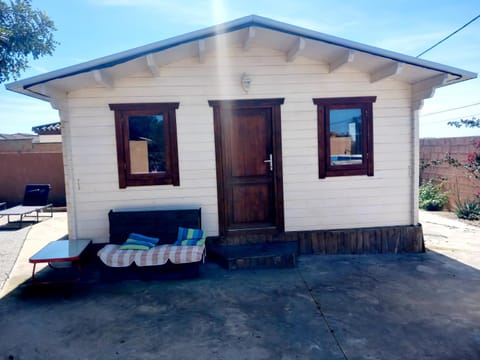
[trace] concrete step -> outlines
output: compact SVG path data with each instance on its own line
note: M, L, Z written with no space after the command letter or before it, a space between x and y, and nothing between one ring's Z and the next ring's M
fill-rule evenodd
M223 267L230 270L245 269L285 268L291 268L296 266L296 260L298 252L298 241L291 241L289 242L277 242L258 244L230 245L210 245L207 249L207 254L208 258L218 263Z

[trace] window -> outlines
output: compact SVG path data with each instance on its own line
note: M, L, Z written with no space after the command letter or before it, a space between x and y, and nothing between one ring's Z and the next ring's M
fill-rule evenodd
M175 111L180 103L141 103L139 104L110 104L110 109L115 112L115 121L119 182L119 188L125 188L129 186L162 185L168 184L179 186L178 155L177 144Z
M318 140L319 170L319 178L330 176L366 175L373 176L373 132L372 103L376 101L376 97L354 97L350 98L332 98L312 99L317 106Z

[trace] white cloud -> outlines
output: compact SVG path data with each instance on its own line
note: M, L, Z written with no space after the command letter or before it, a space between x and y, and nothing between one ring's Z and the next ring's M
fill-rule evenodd
M92 5L107 6L155 6L162 5L162 1L148 0L91 0L89 1Z
M40 66L33 64L29 67L30 72L38 74L42 74L47 72L50 71L49 69L43 66Z
M206 6L204 2L183 0L180 6L178 2L154 0L89 0L90 4L95 6L114 7L148 8L151 11L155 11L161 14L168 14L168 21L173 22L198 26L203 26L212 25L214 17L211 1Z
M0 98L0 133L6 133L6 134L19 132L24 133L31 133L31 127L53 122L59 121L58 111L52 109L49 103L19 95L12 94L12 95L9 94Z
M389 36L388 38L377 41L374 45L378 47L387 49L415 56L419 53L427 48L432 44L438 41L444 35L439 32L431 32L433 33L409 34L399 34L395 37Z
M442 138L457 137L476 136L480 136L480 129L476 128L456 128L452 126L447 125L447 122L437 123L432 123L424 122L420 121L420 130L419 132L420 138Z
M343 22L340 24L337 22L331 23L327 20L323 19L316 19L296 17L293 21L292 18L286 17L283 15L278 15L272 14L270 18L289 24L324 33L330 35L342 37L345 36L341 34L345 34L350 28L354 28L359 25L359 22L352 20Z
M420 137L447 137L476 136L480 135L480 128L463 128L459 129L447 125L448 121L472 118L473 116L480 118L480 105L472 105L480 102L480 98L477 91L480 87L480 79L475 79L442 88L436 90L433 98L425 100L424 105L420 113Z

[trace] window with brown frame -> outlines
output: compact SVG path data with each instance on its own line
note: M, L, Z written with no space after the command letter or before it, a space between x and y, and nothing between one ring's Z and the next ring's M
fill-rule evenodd
M175 112L180 103L136 103L134 104L109 104L110 109L115 112L115 125L117 148L119 183L120 189L128 186L169 185L179 186L178 154Z
M374 176L373 161L373 128L372 105L376 100L375 96L369 97L331 98L316 98L312 100L317 107L318 141L319 173L319 178L334 176L367 175Z

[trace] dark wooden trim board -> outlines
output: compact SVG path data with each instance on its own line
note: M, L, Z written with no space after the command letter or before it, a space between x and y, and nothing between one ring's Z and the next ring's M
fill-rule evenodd
M416 225L395 226L329 230L295 231L271 234L246 234L234 236L229 234L229 237L212 239L212 243L219 245L235 245L298 241L298 252L301 254L365 254L388 253L425 252L422 225L418 224Z
M114 111L116 141L117 153L117 163L119 183L119 188L123 189L130 186L167 185L180 186L179 175L178 146L177 140L176 121L176 110L179 106L178 102L173 103L135 103L109 104L109 108ZM164 118L164 133L166 170L161 172L131 173L131 161L129 153L129 135L128 124L130 116L143 116L156 115L161 113Z
M376 101L376 96L369 96L367 97L335 98L314 98L313 102L317 107L317 132L318 150L319 178L321 179L332 176L346 176L363 175L374 176L374 158L373 139L374 135L373 130L373 108L372 104ZM350 109L352 108L360 108L362 112L362 153L363 159L362 164L356 165L330 165L330 110L339 109Z

